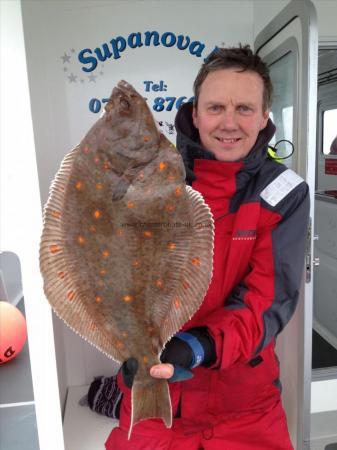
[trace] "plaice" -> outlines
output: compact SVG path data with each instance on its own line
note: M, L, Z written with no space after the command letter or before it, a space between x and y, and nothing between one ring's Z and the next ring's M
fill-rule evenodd
M138 359L139 367L132 389L132 414L129 435L135 423L148 418L162 418L168 428L172 423L172 413L167 381L152 378L149 374L150 367L160 362L159 357L164 345L200 307L211 279L214 229L212 215L200 194L185 184L185 173L182 160L175 148L158 130L145 100L126 81L121 81L114 89L102 117L92 127L78 146L65 156L51 186L49 198L44 210L44 225L40 250L40 266L44 281L45 293L53 309L66 324L101 351L120 363L131 357Z

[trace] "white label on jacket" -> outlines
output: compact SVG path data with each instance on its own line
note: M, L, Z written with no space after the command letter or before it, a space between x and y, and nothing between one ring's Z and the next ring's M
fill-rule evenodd
M298 185L304 181L300 176L290 169L288 169L282 173L274 180L262 191L260 195L262 199L272 206L276 205Z

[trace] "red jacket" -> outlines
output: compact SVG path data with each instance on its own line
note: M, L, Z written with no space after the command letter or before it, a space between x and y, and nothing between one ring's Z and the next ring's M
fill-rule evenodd
M215 222L214 268L211 284L201 307L183 329L206 326L216 343L217 360L213 367L193 369L194 377L190 380L170 384L173 412L178 419L174 421L174 425L191 431L203 429L232 417L242 416L271 408L280 398L279 365L274 350L276 336L280 333L295 311L304 264L304 254L309 208L308 186L300 177L283 165L270 159L267 153L267 146L276 129L270 120L266 128L260 132L256 144L246 159L239 162L222 162L215 160L212 154L201 147L191 120L191 104L186 104L180 110L177 116L178 147L184 159L188 183L202 194L212 211ZM164 433L165 428L158 419L140 423L136 427L139 432ZM129 413L130 391L123 386L124 396L120 427L129 429Z

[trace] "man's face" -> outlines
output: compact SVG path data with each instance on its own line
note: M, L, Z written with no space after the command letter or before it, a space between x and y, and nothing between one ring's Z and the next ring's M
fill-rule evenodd
M202 145L215 155L216 159L220 161L237 161L246 157L255 143L259 132L266 126L270 111L263 111L263 80L257 73L249 71L241 72L234 69L222 69L209 73L201 85L197 108L193 108L193 125L198 129Z

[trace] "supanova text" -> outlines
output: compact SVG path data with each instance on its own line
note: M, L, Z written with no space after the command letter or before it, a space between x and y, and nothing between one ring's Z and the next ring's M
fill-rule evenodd
M88 48L83 49L79 52L78 57L79 62L83 64L82 69L85 72L92 72L97 66L99 61L103 62L110 58L119 59L124 51L128 48L135 49L143 46L148 47L152 45L156 47L160 45L164 47L171 47L175 46L180 50L188 50L192 56L201 57L206 45L199 41L191 41L191 38L187 35L177 35L172 32L159 33L158 31L147 31L143 33L139 32L130 33L127 37L119 36L112 39L107 43L103 43L101 46L94 49Z

